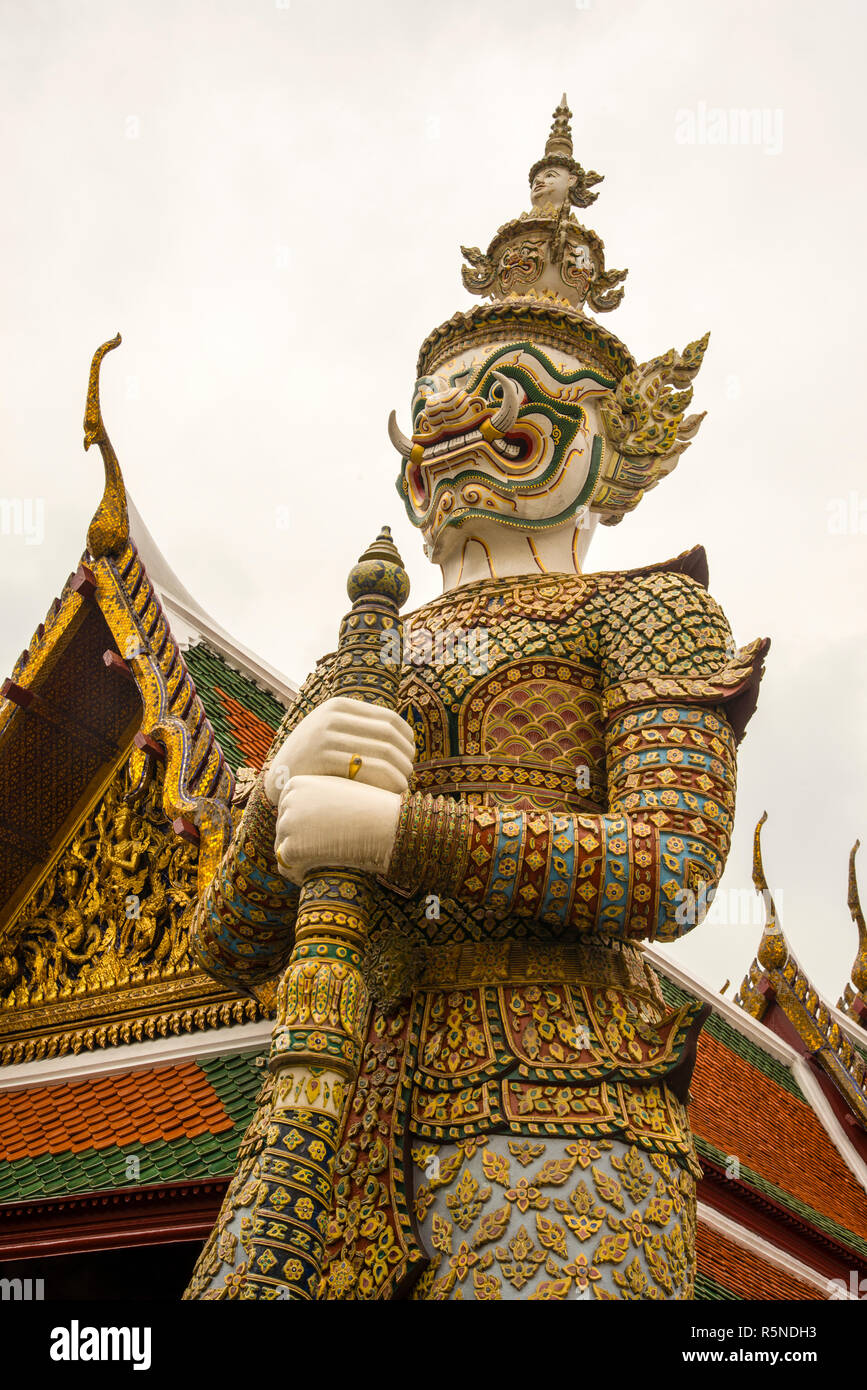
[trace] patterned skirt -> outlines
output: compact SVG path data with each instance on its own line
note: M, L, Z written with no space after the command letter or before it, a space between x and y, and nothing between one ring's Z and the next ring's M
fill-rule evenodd
M646 1151L613 1138L532 1139L493 1135L445 1146L418 1146L411 1153L417 1172L415 1206L420 1236L432 1260L411 1297L427 1300L689 1299L693 1298L696 1200L694 1178L667 1155Z
M409 1297L422 1300L625 1299L689 1299L693 1298L696 1200L694 1176L667 1153L644 1149L616 1136L550 1137L491 1134L444 1145L414 1141L411 1150L415 1214L420 1242L430 1260ZM220 1216L197 1262L186 1299L231 1300L256 1296L249 1284L249 1239L261 1186L261 1156L271 1118L273 1082L269 1076L261 1091L256 1114L241 1146L238 1169L227 1192Z

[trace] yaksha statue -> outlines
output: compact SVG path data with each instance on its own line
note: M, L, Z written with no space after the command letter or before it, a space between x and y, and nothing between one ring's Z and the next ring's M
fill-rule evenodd
M592 203L600 177L575 162L564 96L542 158L531 170L531 209L500 229L487 251L466 250L465 285L488 299L436 328L421 346L409 436L391 419L388 432L402 459L398 490L443 580L443 594L404 618L401 658L397 610L408 590L396 551L384 532L353 573L339 651L318 664L286 718L225 859L198 910L195 948L213 977L275 1000L277 1016L269 1073L218 1223L199 1260L188 1298L685 1299L693 1297L697 1164L686 1106L702 1009L669 1006L641 943L672 941L698 923L724 868L734 817L736 745L755 706L766 640L736 649L724 614L708 593L703 549L632 572L584 573L585 555L596 524L616 525L675 465L702 419L686 413L707 339L641 364L586 311L615 308L626 272L605 270L603 242L571 213Z

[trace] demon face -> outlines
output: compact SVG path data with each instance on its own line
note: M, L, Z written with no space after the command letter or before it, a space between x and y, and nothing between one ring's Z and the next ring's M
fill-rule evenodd
M565 357L557 367L542 349L526 342L491 348L487 354L458 356L442 365L436 376L421 378L416 384L412 407L413 437L402 435L392 413L388 433L404 460L397 483L411 522L422 530L429 558L439 559L452 531L483 521L534 533L562 526L589 504L598 480L604 447L598 402L610 395L615 382L581 365L577 358Z

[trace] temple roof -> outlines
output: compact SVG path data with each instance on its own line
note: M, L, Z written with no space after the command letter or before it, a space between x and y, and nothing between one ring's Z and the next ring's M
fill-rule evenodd
M251 651L230 634L206 612L182 582L158 545L127 490L127 504L131 536L150 580L170 621L173 633L182 652L197 643L204 642L215 648L224 660L248 680L252 681L284 704L288 703L297 691L297 685L282 673Z
M222 1176L235 1153L263 1076L253 1054L236 1052L122 1073L114 1072L40 1086L0 1090L0 1202L115 1187L132 1179L125 1160L135 1157L139 1182L152 1183L188 1176Z
M745 1011L794 1045L810 1062L829 1097L841 1114L860 1155L867 1161L867 1056L859 1007L860 994L847 985L851 1002L847 1013L824 1002L787 942L763 869L761 843L762 816L755 830L753 876L756 889L764 899L766 920L760 945L735 1000ZM850 866L850 907L856 916L853 899L857 905L857 890L854 886L854 849ZM859 931L859 954L852 976L858 975L864 935Z
M253 774L262 766L296 687L228 635L195 601L165 558L127 495L120 469L101 419L98 368L107 344L93 358L85 423L86 443L98 443L105 463L106 487L88 534L88 548L2 687L0 703L0 1011L0 1061L11 1062L127 1043L150 1036L249 1022L262 1016L260 1003L217 985L192 962L188 946L190 913L228 844ZM125 919L124 892L141 894L142 927Z
M690 1118L705 1175L699 1187L699 1271L729 1292L708 1287L701 1297L828 1298L824 1278L848 1278L849 1268L867 1269L867 1161L840 1111L828 1097L823 1077L793 1039L781 1036L667 957L662 948L648 948L668 1002L674 1007L694 998L711 1004L712 1011L699 1037L696 1067L691 1084ZM760 1272L769 1257L775 1272L773 1280L763 1286ZM811 1294L798 1291L805 1278L812 1286ZM792 1257L789 1266L780 1252Z

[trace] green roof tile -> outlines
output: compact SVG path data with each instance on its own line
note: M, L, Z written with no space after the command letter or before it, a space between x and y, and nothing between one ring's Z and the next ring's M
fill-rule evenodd
M126 1158L135 1156L140 1162L139 1182L143 1185L188 1178L227 1177L234 1172L237 1149L254 1112L255 1099L264 1075L256 1059L267 1054L237 1053L203 1059L199 1062L233 1122L233 1127L218 1134L208 1133L171 1140L158 1139L145 1144L132 1142L87 1149L77 1153L67 1151L0 1164L0 1203L134 1185L134 1180L127 1177Z
M741 1301L739 1295L729 1290L704 1273L698 1272L695 1279L695 1300L711 1300L720 1301L724 1300Z
M867 1241L850 1230L841 1226L830 1218L769 1181L742 1163L739 1168L739 1181L805 1220L818 1230L822 1231L847 1248L867 1257ZM695 1140L698 1154L725 1168L730 1158L708 1141L696 1135Z
M184 659L196 685L197 690L225 755L234 771L249 761L239 744L216 686L261 720L276 733L286 711L285 706L268 693L261 690L249 679L233 669L205 643L199 643L184 653Z
M226 1054L200 1059L197 1064L204 1072L232 1120L244 1123L245 1127L252 1115L255 1098L264 1078L264 1069L260 1064L267 1056L267 1049L256 1053Z

